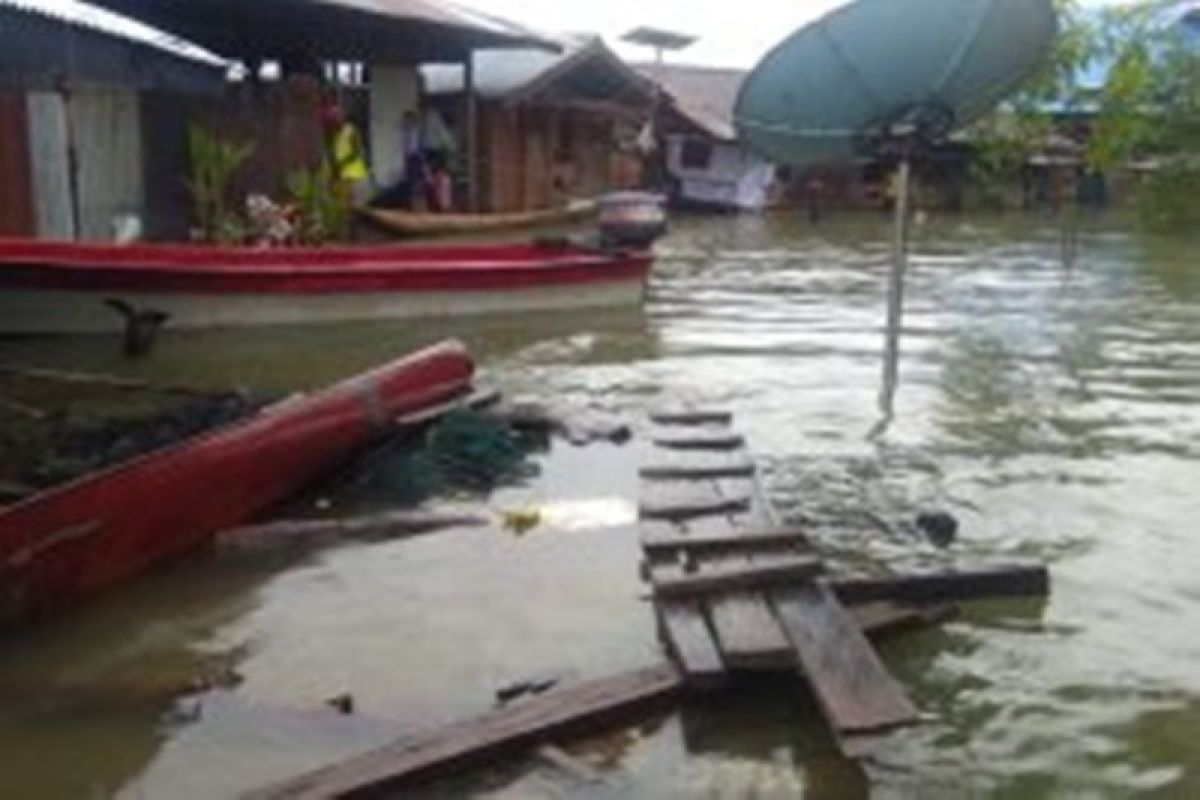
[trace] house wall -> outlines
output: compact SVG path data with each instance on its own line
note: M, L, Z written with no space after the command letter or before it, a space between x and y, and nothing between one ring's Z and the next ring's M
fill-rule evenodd
M410 66L377 64L371 66L369 94L370 116L369 146L372 177L379 188L393 187L404 178L406 154L404 150L405 138L405 114L416 114L420 106L420 85L417 70Z
M119 218L129 216L143 217L145 208L139 98L135 91L117 87L75 86L67 96L49 92L31 92L27 98L28 132L37 234L43 237L106 240L113 238Z
M684 136L672 136L668 138L667 168L679 182L683 200L730 209L757 210L766 206L775 177L775 166L743 150L740 145ZM685 153L689 145L709 154L703 165L688 162Z
M571 199L595 197L608 191L635 187L640 179L640 164L636 157L617 151L611 118L596 113L570 108L513 107L497 103L487 103L481 115L481 165L483 196L489 211L504 212L541 209L563 204Z
M33 202L33 193L28 144L28 125L24 93L0 93L0 235L17 236L33 236L37 233Z

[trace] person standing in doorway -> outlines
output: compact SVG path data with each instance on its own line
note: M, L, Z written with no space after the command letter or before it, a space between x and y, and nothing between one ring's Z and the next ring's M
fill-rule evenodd
M325 111L325 123L334 181L338 192L347 205L355 207L366 204L371 198L372 189L365 148L362 137L356 126L348 119L342 106L335 101L327 105Z

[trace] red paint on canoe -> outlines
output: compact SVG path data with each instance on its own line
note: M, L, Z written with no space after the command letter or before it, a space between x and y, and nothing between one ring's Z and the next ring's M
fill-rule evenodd
M601 251L565 243L543 244L539 243L429 246L364 246L317 248L255 248L165 244L119 245L41 240L0 238L0 287L116 291L214 293L332 293L337 292L495 290L578 284L647 277L654 257L647 251Z
M448 341L313 394L286 400L240 422L179 443L35 497L0 514L0 620L11 621L71 605L87 595L128 578L158 562L205 543L212 534L241 523L269 509L331 469L386 428L390 420L447 400L467 390L474 367L463 345Z

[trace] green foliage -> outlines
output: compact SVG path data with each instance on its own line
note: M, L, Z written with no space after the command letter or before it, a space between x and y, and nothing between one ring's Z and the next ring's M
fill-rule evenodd
M1078 0L1059 0L1060 36L1046 64L1000 109L970 132L981 153L976 169L977 177L986 184L1014 174L1032 155L1048 146L1057 127L1052 115L1045 112L1047 104L1062 105L1067 113L1086 111L1091 125L1084 156L1089 167L1111 173L1136 163L1158 165L1140 180L1136 200L1143 221L1157 229L1193 226L1200 218L1200 211L1192 212L1193 198L1200 189L1200 51L1163 29L1163 13L1181 5L1173 0L1144 1L1106 8L1088 16L1082 14ZM1097 61L1111 66L1103 87L1080 86L1079 79L1088 65Z
M188 143L191 173L186 183L193 203L193 213L201 236L205 241L226 244L241 242L246 236L246 226L234 202L230 198L233 178L253 153L253 145L249 143L235 143L223 140L195 124L188 129Z
M325 162L311 170L298 170L290 174L287 180L288 190L297 209L296 238L301 244L316 245L349 238L351 206L343 186L337 181L329 164Z

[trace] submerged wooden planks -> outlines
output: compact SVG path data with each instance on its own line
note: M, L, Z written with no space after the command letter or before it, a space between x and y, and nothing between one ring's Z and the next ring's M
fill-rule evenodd
M795 666L806 676L839 740L856 753L861 734L881 732L917 721L919 713L867 642L856 618L827 586L815 579L822 567L800 534L781 530L755 479L754 467L739 449L699 457L685 448L657 445L653 455L655 467L643 469L642 539L668 646L689 681L709 685L719 678L718 665L728 670ZM660 428L652 441L675 443L688 439L728 442L735 439L722 412L654 414ZM664 501L666 491L690 500ZM892 619L879 621L897 623L902 611L892 608ZM661 431L686 427L687 433Z
M492 759L500 755L530 749L583 727L622 721L626 715L640 712L675 699L684 685L676 667L665 664L550 692L435 731L406 736L375 750L247 795L258 800L382 796L422 780Z

